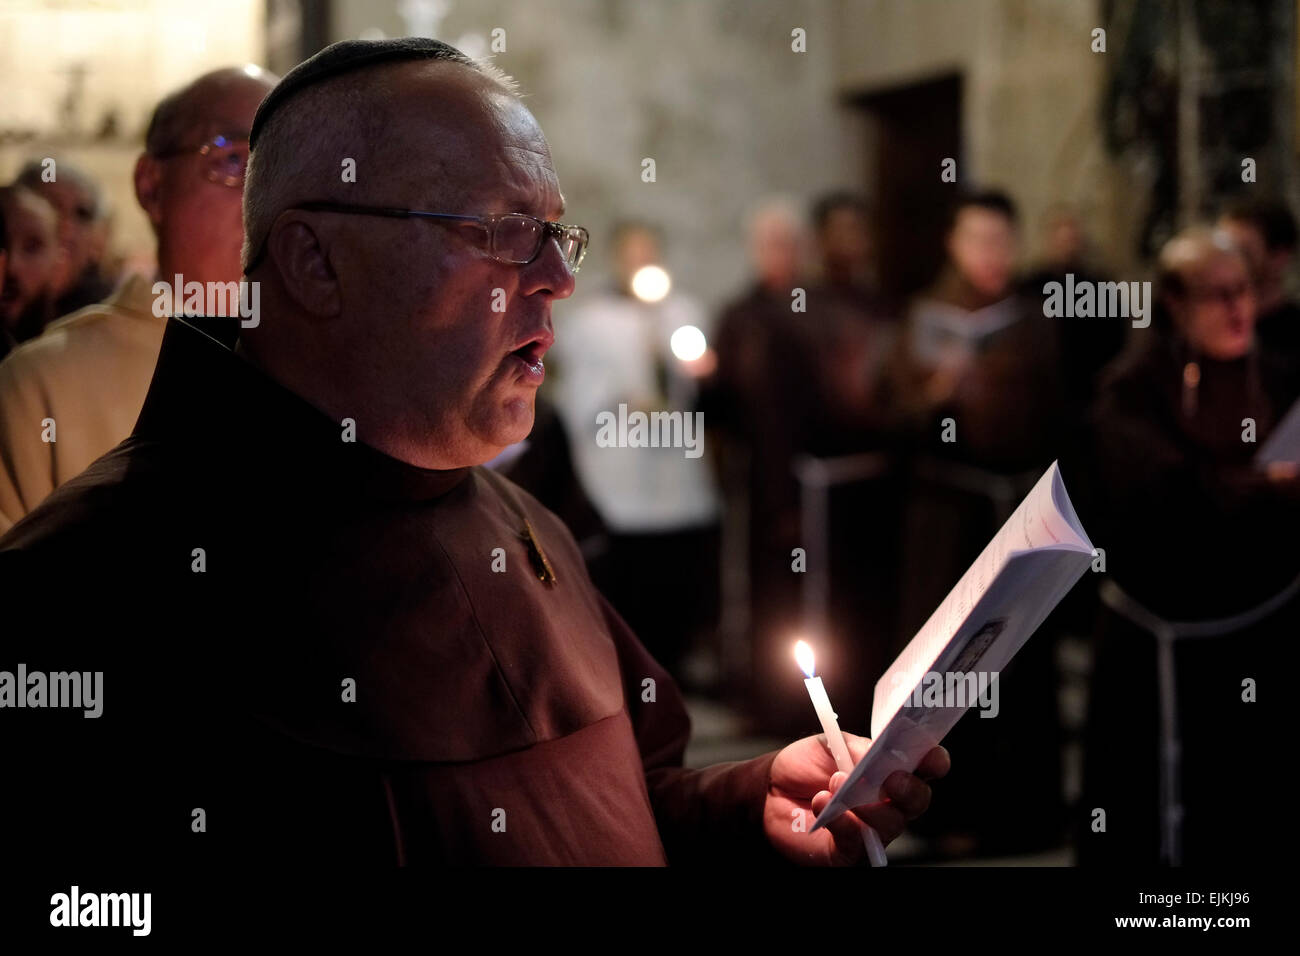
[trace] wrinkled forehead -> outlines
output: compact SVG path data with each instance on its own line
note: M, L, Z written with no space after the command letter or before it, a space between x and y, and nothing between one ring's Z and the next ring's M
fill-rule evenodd
M394 173L412 199L458 204L462 207L443 211L482 214L521 212L549 219L559 215L563 203L548 144L536 119L517 99L472 76L438 84L428 83L402 90L391 114L398 128L392 140L397 148L387 151Z
M270 88L270 82L266 75L250 76L242 72L225 71L201 79L190 88L164 121L161 136L161 149L195 149L219 135L234 138L244 138L248 136L257 107Z

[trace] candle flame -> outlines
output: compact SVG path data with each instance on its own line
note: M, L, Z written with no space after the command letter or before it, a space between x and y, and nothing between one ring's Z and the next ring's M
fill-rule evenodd
M703 356L707 349L707 341L702 331L697 327L690 325L684 325L675 330L670 339L670 348L676 358L682 361L688 362L697 360Z
M814 652L810 645L804 640L800 640L795 644L794 655L799 666L810 679L814 676L815 662Z
M637 270L631 280L631 289L635 297L643 302L650 303L658 302L666 297L671 287L671 280L669 274L659 265L647 265Z

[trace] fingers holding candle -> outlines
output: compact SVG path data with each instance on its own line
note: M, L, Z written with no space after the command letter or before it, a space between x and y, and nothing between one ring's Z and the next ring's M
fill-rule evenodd
M800 640L795 645L794 653L797 663L806 675L805 685L824 733L827 745L839 769L845 771L851 770L854 763L847 747L821 678L815 675L815 660L812 648L806 641Z
M852 812L845 812L824 828L831 836L831 846L829 864L834 865L858 865L868 860L867 849L863 838L864 826ZM831 796L830 791L822 791L811 801L814 814L818 813L829 803Z
M891 842L901 834L906 822L917 818L928 808L932 794L931 787L917 776L901 771L896 771L882 784L880 801L872 804L864 804L852 808L852 813L881 834L885 843ZM832 776L828 798L839 790L847 778L847 774L837 772Z
M896 771L881 784L881 799L887 798L899 805L909 820L916 818L928 807L932 789L926 783L945 777L951 767L950 755L944 746L936 746L924 755L913 772ZM845 733L843 736L854 766L864 758L872 742L870 738Z
M882 867L887 866L888 862L884 847L886 841L892 841L902 830L901 824L897 833L891 833L886 839L882 839L878 826L870 821L870 817L858 817L864 823L860 828L860 834L868 862L873 867ZM847 780L848 774L838 774L832 781L832 791L838 791ZM848 816L855 816L851 812Z
M797 663L806 675L805 684L824 732L825 743L842 774L833 775L832 781L838 776L840 783L833 786L836 790L856 763L845 737L841 731L820 677L815 676L815 659L813 650L806 641L800 640L795 644L794 655ZM853 821L852 831L861 842L871 865L878 867L888 865L881 838L869 828L862 828ZM839 842L841 837L836 835L837 850L844 851ZM865 753L866 748L862 747L860 752Z
M888 809L887 804L872 808L874 821L861 817L854 811L843 813L824 827L831 833L833 844L833 862L856 864L867 862L874 867L887 866L884 844L893 840L903 829L903 820L896 810L891 815L875 812L882 806ZM821 791L812 798L811 805L814 814L819 814L829 803L833 793L839 789L847 778L847 774L838 772L831 777L831 789ZM877 823L884 824L884 833L878 831Z
M928 808L932 794L930 786L918 776L897 770L887 778L881 789L882 800L877 803L853 807L851 812L853 816L877 831L886 844L901 834L907 822L917 818ZM813 808L818 813L829 801L831 795L839 790L848 775L837 773L832 777L831 790L822 792L826 798L820 802L814 797Z

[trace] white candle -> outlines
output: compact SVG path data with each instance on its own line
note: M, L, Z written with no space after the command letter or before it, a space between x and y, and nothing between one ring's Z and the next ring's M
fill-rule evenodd
M813 675L815 663L813 651L805 641L799 640L796 645L795 658L806 675L805 684L826 737L828 747L839 770L849 773L854 765L823 684L822 679ZM875 830L868 826L863 829L863 839L872 867L887 866L887 859L882 842Z
M853 767L853 762L831 706L821 677L805 678L805 684L826 737L828 746L839 770L849 773Z

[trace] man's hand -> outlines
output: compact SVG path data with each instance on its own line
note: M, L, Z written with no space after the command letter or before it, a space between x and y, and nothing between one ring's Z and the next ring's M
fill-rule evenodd
M764 809L764 828L769 840L780 853L796 863L814 866L839 866L866 863L866 853L861 832L865 823L874 828L886 845L900 834L906 822L919 816L929 805L932 791L926 782L944 776L950 768L949 754L943 747L935 747L924 757L914 774L897 771L885 779L882 789L888 798L877 804L854 808L815 833L809 832L816 817L849 775L838 770L821 734L800 739L781 750L771 767L771 782ZM846 733L844 737L855 765L865 755L871 740Z

